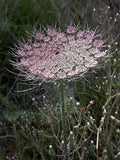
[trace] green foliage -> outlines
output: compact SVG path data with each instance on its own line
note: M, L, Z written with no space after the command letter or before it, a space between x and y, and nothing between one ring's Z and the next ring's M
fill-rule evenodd
M21 154L19 158L31 160L35 160L40 159L40 148L42 148L45 156L49 159L48 149L50 144L52 144L54 148L58 148L54 151L59 154L60 144L59 144L62 131L61 127L59 97L59 89L55 90L52 85L47 87L43 86L43 91L41 87L37 87L39 91L20 93L15 92L17 91L26 89L26 85L17 80L16 75L15 75L5 69L15 72L9 61L12 58L9 52L21 38L27 39L28 35L26 31L31 32L35 26L35 28L43 27L49 25L58 25L62 28L71 23L76 24L80 23L81 27L87 24L88 26L97 27L101 30L105 30L105 36L110 38L112 42L112 50L113 54L110 62L101 69L93 74L89 74L89 76L72 83L69 86L69 91L66 91L65 103L67 116L67 124L69 124L67 135L78 123L78 118L81 112L80 111L83 106L86 112L81 114L83 119L90 117L86 111L88 105L91 100L95 102L89 109L91 116L96 119L96 124L99 125L99 121L102 115L102 107L111 96L120 91L120 61L119 50L117 51L120 45L118 36L120 25L119 20L119 16L116 15L118 9L116 6L115 2L109 4L111 8L110 11L104 7L109 3L101 0L98 4L98 0L75 0L77 1L69 0L15 0L2 0L0 3L0 137L8 134L9 135L13 134L14 138L1 138L0 141L0 160L4 160L7 152L10 157L14 155L18 156L19 151ZM104 131L107 135L108 142L105 141L102 134L103 141L100 145L100 153L102 156L102 149L108 148L109 153L109 146L113 147L112 148L111 154L115 155L119 147L116 144L120 136L116 137L116 131L117 125L113 122L111 120L108 115L105 122ZM89 129L85 134L87 133L89 138L86 145L83 139L82 143L87 146L87 150L91 152L86 154L88 159L96 159L94 150L89 143L92 138L96 142L96 134L92 133L91 134ZM112 100L107 107L107 112L111 107L110 114L114 116L120 103L119 97ZM77 140L84 137L83 133L86 126L86 122L84 119L81 123L81 128L74 131L78 136ZM58 134L58 141L54 138L51 127L55 130L54 134ZM75 154L75 158L78 159L79 153ZM70 96L73 96L73 102L70 101ZM118 45L114 45L114 41L118 41ZM76 107L76 102L80 102L80 105ZM43 94L47 96L45 98L41 98ZM117 22L113 23L116 17ZM35 129L36 137L33 133ZM4 148L5 153L1 152ZM50 105L52 101L54 105ZM96 8L95 12L92 11ZM108 17L105 19L106 14ZM35 97L34 102L32 99ZM110 19L112 16L112 22ZM84 149L82 153L85 153ZM118 115L117 114L119 120L119 113Z
M39 0L38 1L30 0L25 0L27 1L22 0L18 0L14 1L15 0L8 1L4 0L1 2L0 9L0 45L0 65L2 62L3 66L5 63L9 64L10 54L8 53L8 49L13 46L14 43L17 43L18 37L26 36L26 31L32 31L33 27L36 26L38 27L38 25L47 25L51 24L51 22L55 23L55 18L54 11L51 10L50 2L47 0L43 1Z
M12 70L10 63L10 59L12 58L9 52L11 47L12 47L19 42L17 41L24 36L25 39L27 36L26 31L32 31L34 27L38 27L41 25L48 25L52 23L55 24L55 16L54 12L51 7L50 2L47 0L43 1L39 0L36 1L32 0L18 0L14 1L14 0L9 1L3 0L0 5L0 70L3 71L0 76L0 98L1 102L4 102L4 106L12 108L11 109L11 110L16 107L15 101L13 101L17 98L18 99L19 95L17 94L18 98L14 92L10 93L10 97L5 100L6 96L9 92L11 86L14 85L14 80L15 82L16 77L12 74L7 71L6 73L5 69L7 68L10 70ZM10 100L13 99L15 99L14 100Z
M0 151L0 160L4 160L4 157L2 153Z

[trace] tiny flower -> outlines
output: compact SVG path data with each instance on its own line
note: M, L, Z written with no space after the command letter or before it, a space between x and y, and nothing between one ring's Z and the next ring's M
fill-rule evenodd
M33 43L33 47L37 48L40 47L40 43L35 43L37 42Z
M90 143L93 144L94 144L94 141L92 139Z
M101 122L104 122L104 119L106 118L102 117L101 118Z
M101 47L104 43L104 41L102 40L97 40L99 39L95 40L93 43L93 46L97 47Z
M70 97L70 100L73 100L73 97Z
M95 31L91 31L93 30L89 31L88 31L86 35L86 37L91 39L92 38L94 37L95 33Z
M66 36L65 33L62 32L57 34L58 39L60 39Z
M77 38L82 38L84 34L84 31L79 31L77 34Z
M43 38L43 34L39 32L37 33L36 34L36 38L40 40L44 39Z
M48 28L47 32L48 36L51 36L52 37L56 35L56 30L53 28Z
M19 56L25 56L25 51L21 50L18 50L17 53Z
M73 131L70 131L70 135L73 135Z
M115 118L114 116L110 116L113 121Z
M120 129L116 129L116 133L120 134L118 133L120 133Z
M90 126L90 122L87 122L87 126Z
M118 113L118 111L115 111L115 115L119 114Z
M44 37L44 42L49 42L50 41L50 37L49 36L45 36L47 37Z
M120 156L120 152L118 152L117 155Z
M105 148L103 151L103 154L106 154L107 152L107 150Z
M100 52L94 55L96 56L93 57L98 58L103 57L107 54L104 50L103 52Z
M52 149L52 145L49 145L49 148Z
M120 92L118 92L117 95L120 96Z
M54 155L54 153L55 153L53 148L52 145L49 145L49 153L50 155Z
M75 27L73 26L69 26L67 29L67 33L70 34L76 33L75 32Z
M85 112L85 108L83 107L79 110L83 113Z
M94 100L92 100L91 99L90 104L94 104Z
M117 11L116 16L119 16L119 13Z
M105 109L104 108L103 114L107 114L107 110Z
M26 44L25 43L24 48L27 50L31 50L32 48L30 45Z
M79 106L80 104L80 102L75 102L77 103L75 104Z
M80 123L74 126L73 127L73 128L78 129L80 125Z
M33 96L32 101L35 101L35 98Z

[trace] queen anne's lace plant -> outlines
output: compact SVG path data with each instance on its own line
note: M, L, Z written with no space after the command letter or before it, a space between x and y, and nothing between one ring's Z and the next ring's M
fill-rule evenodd
M62 32L57 30L54 28L48 28L44 33L38 32L34 34L32 38L32 42L27 43L25 44L17 50L17 56L19 57L20 61L14 62L14 66L15 64L19 70L20 69L23 74L22 75L26 76L27 79L39 80L58 80L63 79L76 78L83 75L84 73L88 72L90 68L94 68L98 66L99 61L101 58L106 56L106 51L103 51L104 43L104 41L97 36L95 31L91 30L87 31L78 30L73 26L69 26L66 31L67 32Z

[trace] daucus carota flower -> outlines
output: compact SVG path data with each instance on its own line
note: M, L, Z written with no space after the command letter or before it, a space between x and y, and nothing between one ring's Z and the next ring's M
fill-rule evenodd
M99 61L101 58L106 56L106 50L105 52L103 48L104 46L104 40L97 37L96 31L91 30L87 31L85 31L79 30L73 26L69 26L66 30L67 31L63 32L59 31L54 28L48 28L48 29L43 32L45 33L38 32L33 35L31 43L26 43L21 47L17 51L18 61L13 63L21 70L21 71L28 79L47 80L58 80L63 79L76 78L82 76L82 75L90 70L90 68L94 68L98 66L99 65Z

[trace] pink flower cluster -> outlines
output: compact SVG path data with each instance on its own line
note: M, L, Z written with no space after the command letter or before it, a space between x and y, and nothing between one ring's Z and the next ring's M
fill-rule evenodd
M17 52L20 58L19 66L23 69L24 72L27 72L27 74L34 75L34 77L39 77L45 79L63 79L80 76L81 75L86 72L91 68L96 67L98 64L99 59L100 59L106 55L106 52L101 50L103 46L104 42L102 39L96 39L96 35L95 31L90 30L85 32L85 31L80 30L78 32L74 26L69 26L65 32L58 31L54 28L49 28L43 33L37 32L33 37L34 39L32 43L24 44L24 46L20 48Z

